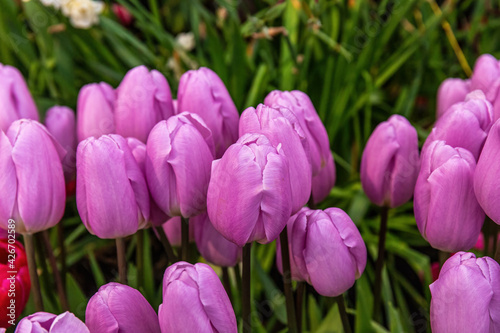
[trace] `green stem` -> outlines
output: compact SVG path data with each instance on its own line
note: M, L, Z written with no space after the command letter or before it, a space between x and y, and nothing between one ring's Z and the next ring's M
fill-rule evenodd
M293 298L292 278L291 273L290 264L290 260L288 242L287 228L286 225L280 235L280 240L282 260L283 279L286 304L289 333L297 333L297 319L295 315L295 306Z
M223 285L230 300L232 302L233 299L232 296L231 286L229 274L228 267L221 267L222 269L222 279Z
M139 289L143 287L144 281L144 232L142 229L137 231L136 236L137 240L136 245L136 258L137 278L137 288Z
M126 257L125 242L123 238L116 238L117 262L118 260L119 281L122 285L123 284L127 285L127 268Z
M167 258L170 263L174 263L178 261L177 256L176 256L172 247L165 233L164 229L160 226L156 227L155 227L160 237L161 242L167 255Z
M243 247L242 258L243 263L242 282L242 309L243 329L243 333L248 333L252 332L251 313L251 295L250 291L251 285L251 247L252 243L248 243Z
M381 218L380 221L379 237L378 248L378 255L376 263L375 275L374 294L374 301L373 306L374 318L376 321L380 321L380 308L381 298L382 276L382 272L384 263L385 251L385 242L386 238L387 228L388 213L389 207L383 206L380 213Z
M35 307L36 312L44 311L43 301L42 299L39 281L38 276L36 269L35 253L34 248L34 243L33 234L24 234L24 240L26 252L28 263L28 267L30 276L31 286L33 292Z
M42 233L44 243L46 251L51 267L55 282L58 295L63 311L69 311L69 305L64 287L62 283L60 272L57 266L57 261L54 255L52 247L50 241L49 235L47 230L44 230Z
M57 225L57 229L58 243L60 250L59 258L60 260L60 268L61 282L64 290L66 290L66 251L64 239L64 232L63 221L60 221Z
M242 290L242 281L241 272L239 264L235 265L233 268L235 275L236 280L237 290Z
M346 309L343 295L338 295L340 296L334 297L338 304L338 307L341 318L342 323L344 330L345 333L350 333L352 332L349 321Z
M182 260L188 262L189 260L189 219L187 219L183 217L181 217L181 252Z
M301 333L302 329L302 319L303 301L305 293L305 291L306 283L303 281L301 281L297 283L296 294L296 307L297 325L297 329L298 333Z

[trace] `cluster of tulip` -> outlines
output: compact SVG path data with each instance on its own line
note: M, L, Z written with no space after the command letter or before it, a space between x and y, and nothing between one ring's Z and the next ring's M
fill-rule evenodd
M420 159L418 153L417 131L403 117L395 115L375 129L366 146L361 165L361 181L365 192L372 202L386 208L399 206L414 196L414 212L417 225L422 235L434 248L446 252L468 251L477 243L485 218L485 212L495 223L500 224L499 190L500 186L498 157L500 152L500 97L497 98L500 81L500 63L490 55L483 55L478 59L471 80L449 79L443 82L438 93L437 121L423 146ZM472 253L458 252L443 265L438 280L430 286L432 296L431 307L431 325L434 332L500 332L500 265L489 257L477 259ZM386 223L386 212L381 224Z

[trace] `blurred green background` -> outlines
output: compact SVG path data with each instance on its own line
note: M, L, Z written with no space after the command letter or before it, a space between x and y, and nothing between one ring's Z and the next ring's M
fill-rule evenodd
M345 209L361 230L369 251L369 260L365 274L346 295L348 310L356 332L424 332L428 330L430 263L437 260L437 254L421 237L416 227L411 203L391 211L387 244L388 255L383 290L385 320L383 326L370 320L372 293L378 226L377 209L371 205L361 189L358 172L361 153L368 137L376 125L396 113L406 116L417 129L421 144L435 119L436 94L440 83L447 77L467 77L479 54L490 53L499 58L500 7L497 1L382 0L280 1L120 0L116 2L127 8L134 18L129 26L122 25L111 9L112 2L108 1L97 25L87 30L74 28L60 12L37 1L0 0L0 62L17 67L24 75L41 113L54 104L67 105L75 109L79 89L86 83L105 81L116 87L128 69L141 64L157 69L165 75L175 96L180 75L187 70L203 66L212 68L224 81L240 112L249 106L257 106L272 89L290 90L299 89L309 94L328 132L337 167L337 184L329 197L320 207L336 206ZM80 221L73 201L69 199L64 224L68 255L68 287L72 311L83 319L87 298L116 273L107 268L114 265L113 243L89 235ZM259 314L257 332L285 330L286 315L279 274L275 269L273 244L254 246L253 288L254 306ZM308 289L304 309L304 324L310 332L331 332L342 331L336 305ZM142 291L156 309L161 300L161 248L151 232L146 238L147 274ZM178 33L194 33L195 47L187 51L176 39ZM59 313L60 307L54 296L50 296L50 281L43 281L49 302L48 310ZM239 312L238 291L234 285L235 309ZM129 243L129 256L133 257L135 238ZM54 230L51 235L58 254L56 235ZM34 312L31 302L24 313ZM131 260L130 275L136 274Z

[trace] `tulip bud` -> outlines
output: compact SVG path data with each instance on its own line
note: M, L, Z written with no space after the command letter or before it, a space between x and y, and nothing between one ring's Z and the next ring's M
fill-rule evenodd
M61 159L65 155L65 151L50 134L45 127L35 120L22 119L12 123L6 133L0 131L0 188L3 189L0 195L0 224L4 229L8 229L8 222L11 218L15 220L16 229L17 233L35 233L52 227L58 223L63 215L65 207L65 185Z
M116 17L117 17L122 25L127 27L131 24L134 18L127 8L119 4L113 3L111 8Z
M389 206L393 208L401 205L409 200L412 196L419 169L419 157L417 132L409 122L404 117L397 115L393 115L388 120L378 125L369 138L362 156L361 167L361 182L364 190L369 199L378 206Z
M463 333L471 332L482 333L500 332L500 265L489 257L478 258L472 253L458 252L445 262L436 281L429 286L432 296L430 314L432 333L439 333L446 332Z
M250 242L257 241L263 243L269 243L279 236L291 214L292 207L288 160L280 145L274 147L266 136L261 134L246 134L228 148L222 158L212 163L212 172L207 197L207 208L209 217L215 228L227 239L241 247Z
M216 265L225 267L234 266L241 260L242 248L224 238L213 226L206 212L191 219L190 222L193 226L195 239L197 247L200 253L208 262Z
M180 79L178 93L178 113L186 111L197 114L201 117L208 127L212 132L215 148L215 154L216 158L220 158L226 149L238 139L238 123L239 115L235 105L224 84L217 74L208 68L203 67L197 70L191 70L183 74Z
M82 333L90 333L86 325L72 313L67 311L59 315L57 315L45 312L37 312L22 319L17 326L16 333L57 333L61 332Z
M89 137L93 137L98 138L102 135L115 133L115 128L114 109L116 97L115 90L105 82L84 85L79 92L77 104L77 137L79 142Z
M477 60L475 64L472 76L470 82L470 87L472 91L477 89L482 90L485 94L487 99L491 102L495 100L500 83L500 62L496 58L491 55L487 54L482 54Z
M163 303L159 308L159 320L162 333L173 332L218 332L237 333L236 318L229 299L216 273L207 264L199 263L194 265L184 262L179 262L168 267L165 272L163 280Z
M206 198L208 185L210 178L210 168L214 155L214 149L212 135L199 116L184 112L157 124L150 133L147 143L146 173L150 192L157 205L169 216L182 216L186 218L199 214L206 209Z
M306 138L311 153L312 171L313 175L312 184L312 195L314 203L319 203L328 195L336 180L335 170L335 166L330 149L328 134L309 97L304 93L300 91L281 91L275 90L268 94L265 99L264 104L272 107L281 106L285 107L292 111L298 119Z
M151 333L160 332L158 317L153 308L139 291L131 287L117 283L111 282L99 288L98 292L92 296L88 303L85 314L86 320L86 324L89 329L90 333L138 332Z
M45 121L45 125L47 129L57 141L66 151L66 155L62 161L63 171L67 182L74 179L76 168L76 149L77 145L76 136L76 131L75 114L70 108L63 106L54 106L47 111Z
M478 203L474 194L473 179L476 163L474 157L468 150L461 148L454 148L448 145L443 141L433 141L422 152L421 168L415 188L414 201L414 211L417 225L421 233L431 246L443 251L452 252L471 249L477 241L484 219L484 213Z
M134 137L146 143L150 130L160 121L169 118L173 113L172 98L170 88L166 79L161 73L155 70L150 71L144 66L139 66L130 70L125 76L117 89L117 94L115 114L116 133L126 137Z
M500 204L499 206L500 192L498 191L500 184L500 177L499 179L500 165L499 161L500 155L500 120L497 120L492 127L485 142L484 147L478 160L474 175L474 186L475 194L479 203L486 214L494 221L500 225Z
M10 125L15 121L23 118L28 119L39 120L37 108L21 73L16 68L6 65L0 64L0 101L2 101L0 104L0 130L6 132Z
M311 160L308 142L296 116L289 110L283 107L272 108L261 104L255 109L252 107L248 108L242 113L239 125L239 134L241 136L247 133L257 133L264 134L274 146L281 144L284 153L287 158L294 163L289 163L289 172L291 183L292 209L292 213L297 213L308 201L310 196L312 175L310 159Z
M347 291L361 275L365 269L367 257L366 246L356 226L345 212L338 208L329 208L325 210L314 210L304 207L300 212L292 216L288 221L287 228L289 243L290 260L292 279L300 281L306 281L313 286L318 293L324 296L333 297L340 295ZM278 239L277 256L278 269L282 272L281 244Z
M149 194L144 176L132 154L126 140L118 135L106 135L96 139L92 137L85 140L80 143L77 150L77 179L76 198L78 211L83 222L91 234L94 234L101 238L117 238L124 237L134 234L137 230L145 227L149 218L150 209Z
M26 254L22 245L19 241L15 241L12 245L8 238L0 239L0 256L1 260L0 265L0 327L9 327L19 316L23 310L29 298L31 285L27 263L27 259Z
M457 78L448 78L442 82L438 90L437 97L437 112L436 119L438 119L447 112L450 107L456 103L463 102L466 96L470 90L470 80L464 80Z

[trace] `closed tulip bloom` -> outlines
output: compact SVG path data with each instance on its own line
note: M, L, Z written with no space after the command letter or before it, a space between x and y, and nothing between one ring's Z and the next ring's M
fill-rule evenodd
M21 73L14 67L6 65L0 64L0 102L0 130L5 132L14 121L24 118L27 119L39 120L37 108Z
M151 132L147 142L146 174L150 192L157 205L169 216L181 216L188 218L203 212L206 208L206 198L208 185L210 178L210 168L214 155L213 139L211 133L199 116L190 113L184 112L156 125Z
M362 156L361 167L361 182L364 190L369 199L377 205L382 206L397 207L408 201L412 196L419 169L419 157L417 132L409 122L404 117L397 115L393 115L387 121L383 122L377 126L369 138Z
M238 139L238 126L239 114L233 101L223 82L216 73L204 66L197 70L191 70L183 74L179 83L177 113L186 111L197 114L201 117L208 127L212 131L215 147L215 152L216 158L220 158L226 149Z
M14 122L5 133L0 130L0 187L2 191L0 195L0 224L4 229L8 229L8 220L11 218L15 220L17 233L35 233L52 227L58 223L63 215L65 207L65 183L61 160L65 156L65 151L50 134L45 127L35 120L22 119Z
M447 112L450 107L456 103L463 102L466 96L470 90L470 80L464 80L457 78L448 78L442 82L438 90L437 97L437 114L436 118L438 119Z
M144 176L132 154L126 140L118 135L106 135L96 139L92 137L81 142L78 147L77 154L77 182L76 195L77 207L81 218L89 232L101 238L117 238L124 237L134 234L137 230L145 227L149 218L150 209L149 194Z
M432 332L437 333L449 332L460 333L485 333L500 332L500 264L488 257L478 258L472 253L458 252L445 262L436 281L430 285L431 301L430 315Z
M500 62L496 58L489 54L483 54L476 61L471 79L471 83L470 86L472 91L477 89L482 90L485 94L487 99L492 102L496 99L497 95L497 91L499 87L500 83Z
M310 196L312 175L310 159L311 161L309 146L305 134L296 116L289 110L283 107L278 106L274 108L261 104L256 109L251 107L247 109L242 113L239 125L239 135L241 136L247 133L257 133L264 134L275 147L280 143L284 153L292 163L289 163L289 172L291 183L292 209L292 213L299 211L308 201Z
M116 96L115 90L106 82L88 84L82 87L79 93L77 103L77 137L79 142L89 137L93 137L98 138L102 135L115 133L116 130L115 125L114 111Z
M361 275L365 269L367 257L366 246L356 226L345 212L338 208L329 208L325 210L314 210L304 207L301 211L290 218L287 225L289 244L291 272L293 280L306 281L312 285L317 292L323 296L334 297L342 294L350 288ZM278 269L282 272L281 244L278 239L277 258Z
M240 247L223 237L213 226L206 212L190 219L190 222L193 226L195 239L197 247L201 255L210 263L220 266L227 267L234 266L241 260L242 250Z
M0 327L9 327L21 314L29 298L31 285L27 263L27 259L25 251L21 243L17 240L12 244L5 238L0 240L0 306L1 308ZM11 295L13 290L16 295ZM11 300L16 302L12 305Z
M179 332L177 333L204 332L237 333L237 328L235 314L225 290L217 275L210 266L200 263L194 265L184 262L179 262L168 267L165 272L163 280L163 302L160 306L158 316L162 333Z
M415 188L414 201L414 211L417 225L421 233L431 246L442 251L453 252L470 249L476 244L484 219L484 214L475 197L473 186L473 178L476 165L474 157L468 150L461 148L454 148L448 145L443 141L434 141L427 146L422 153L421 168Z
M331 153L329 140L327 132L309 97L304 93L300 91L281 91L275 90L268 94L263 104L274 107L279 105L287 108L293 112L298 119L301 126L305 134L311 154L312 170L313 174L312 185L312 195L314 203L319 203L328 195L336 180L336 173L334 161Z
M242 247L247 243L255 241L262 243L268 243L277 238L285 226L292 210L291 192L289 174L288 159L283 152L281 145L274 147L266 136L261 134L245 134L234 144L229 147L221 159L212 162L212 174L207 196L207 209L209 217L213 225L225 238Z
M170 218L162 224L163 231L164 230L168 240L171 245L177 247L181 247L181 217L177 216ZM189 228L189 242L194 242L195 237L194 236L194 228Z
M99 288L98 292L92 296L87 305L85 316L86 320L85 323L89 329L90 333L131 333L135 332L156 333L160 332L158 317L155 311L144 297L138 290L123 284L111 282Z
M76 132L76 125L75 114L72 109L64 106L54 106L47 111L45 121L45 125L47 129L58 142L66 151L67 153L62 162L63 166L63 169L66 181L69 181L74 178L76 170L76 149L77 145Z
M82 333L89 333L89 330L85 324L73 314L67 311L59 315L57 315L45 312L37 312L22 319L17 326L16 333L57 333L61 332Z
M493 114L492 106L486 99L484 95L481 91L477 90L467 96L464 102L461 102L454 105L437 121L431 133L426 140L426 145L431 142L438 140L445 141L447 145L454 147L461 147L470 151L474 156L476 160L478 159L482 148L492 124Z
M491 128L485 143L476 167L474 175L474 186L475 194L479 203L486 214L494 221L498 224L500 224L500 205L498 204L500 199L500 190L499 192L500 182L499 176L500 172L500 165L499 161L500 155L500 120L497 120Z
M139 66L130 70L125 76L117 89L117 95L115 111L115 117L116 133L126 137L134 137L146 143L150 130L160 121L169 118L173 113L172 98L170 88L166 79L161 73L155 70L150 71L144 66Z

